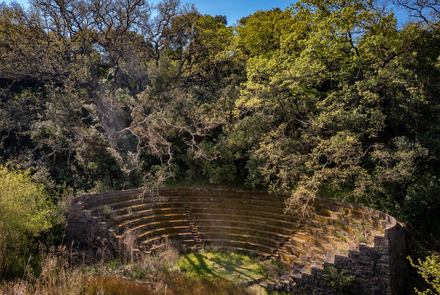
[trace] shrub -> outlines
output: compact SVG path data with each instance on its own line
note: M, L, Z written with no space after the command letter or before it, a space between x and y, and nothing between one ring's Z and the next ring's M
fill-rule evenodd
M432 289L428 288L426 291L422 292L415 288L415 292L420 295L435 294L440 294L440 260L438 256L432 255L427 257L425 261L422 262L419 258L418 261L418 265L415 264L409 256L410 263L413 267L417 268L417 271L424 279L430 286Z
M0 272L0 280L8 275L12 275L23 272L30 260L30 256L29 252L33 239L43 232L51 227L51 213L53 210L53 204L48 200L48 196L43 185L34 182L31 177L29 171L22 172L14 170L9 170L4 166L0 166Z
M345 291L349 288L356 279L355 275L350 275L348 271L344 269L340 271L337 267L333 266L327 266L325 269L324 273L324 277L327 281L334 291L339 291L337 292Z

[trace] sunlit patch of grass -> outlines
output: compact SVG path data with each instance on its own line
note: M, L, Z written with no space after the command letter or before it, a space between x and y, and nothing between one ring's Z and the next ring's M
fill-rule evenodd
M192 275L197 275L203 278L222 278L230 281L243 282L256 279L262 276L264 272L264 268L260 262L247 256L231 252L215 252L205 251L200 253L192 253L183 255L176 265L180 270Z

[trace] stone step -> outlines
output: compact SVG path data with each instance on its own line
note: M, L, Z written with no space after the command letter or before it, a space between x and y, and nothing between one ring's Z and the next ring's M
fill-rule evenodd
M224 233L218 232L199 232L200 236L203 241L216 239L221 240L227 239L235 241L239 241L248 242L260 245L263 245L275 248L278 248L281 244L282 242L276 240L268 239L257 237L253 235L238 234L223 232Z
M264 205L264 206L284 208L285 204L284 199L279 199L275 200L268 198L250 198L238 196L233 196L233 197L225 195L220 195L213 198L204 196L189 196L186 200L189 204L202 203L211 203L234 204L247 204Z
M189 226L187 220L183 219L177 219L179 218L174 219L156 220L152 218L147 220L141 220L142 222L131 223L129 228L128 224L122 225L111 229L111 230L117 238L124 235L124 233L129 232L140 232L151 229L165 227L185 226Z
M158 236L151 237L140 242L139 244L139 248L144 249L148 248L148 249L154 245L167 244L173 243L182 244L195 244L194 240L190 234L184 233L168 233L170 234L165 234Z
M300 246L286 245L281 249L280 250L284 253L285 253L289 255L293 255L301 259L310 259L312 256L312 254L307 250Z
M191 212L196 220L198 219L197 216L210 215L228 215L233 217L235 216L240 218L247 217L251 217L265 219L271 219L275 220L279 222L284 222L296 224L300 220L292 216L286 215L282 213L276 213L263 211L251 210L249 207L245 209L216 208L202 207L204 208L192 208Z
M323 255L327 252L325 251L327 250L316 247L317 246L309 241L311 240L305 240L300 237L297 236L299 235L296 235L290 239L289 242L286 243L285 247L287 248L291 247L292 251L300 252L304 254L306 256L314 257L316 256Z
M260 244L252 242L246 241L235 240L225 239L207 239L203 238L201 243L206 244L215 245L215 247L228 247L240 249L252 250L256 251L260 253L266 253L269 258L271 255L272 250L277 248L276 247L268 245Z
M177 227L159 228L150 231L142 232L141 234L137 235L137 242L141 244L144 240L148 240L155 237L174 235L177 236L181 236L192 237L192 233L189 231L189 227L185 226L181 226Z
M315 243L319 248L323 248L327 249L328 248L332 249L339 244L339 240L332 235L330 235L327 233L325 228L317 228L313 226L305 226L300 230L315 237Z
M288 221L271 218L256 216L258 212L254 212L255 215L249 215L251 216L243 215L229 214L207 213L192 213L195 219L195 222L199 225L203 224L210 225L221 224L225 226L231 226L244 227L240 224L246 224L246 227L255 228L260 228L264 230L264 228L271 227L269 231L273 231L273 229L279 228L281 232L286 232L286 234L291 234L300 227L300 224Z
M245 200L254 200L270 201L274 203L280 203L284 204L286 196L282 196L272 195L268 197L267 193L263 192L249 191L226 191L219 189L218 190L214 189L210 189L210 191L205 190L203 193L203 191L197 192L193 191L189 191L185 194L189 202L194 200L203 198L213 202L217 200L221 202L226 199L230 199L234 200L238 199Z
M284 215L284 210L285 206L283 207L272 207L266 204L253 204L241 202L237 203L230 203L226 202L222 203L212 202L206 203L208 202L193 202L188 206L193 210L197 210L206 208L215 209L241 210L251 210L260 211L277 214ZM285 215L295 220L299 220L301 218L289 215Z
M255 226L250 228L244 226L252 226L252 224L242 224L242 227L224 226L199 225L197 229L200 233L205 232L226 232L234 234L242 234L253 235L257 237L261 237L271 239L275 241L281 242L285 242L291 235L294 231L290 231L286 234L269 231L270 229L268 226L267 230L260 230L255 228Z
M291 254L289 254L283 251L280 251L279 254L280 256L280 260L290 267L291 268L293 268L296 264L300 264L303 262L298 256Z
M137 228L141 228L147 226L151 223L164 222L172 222L174 221L179 222L179 221L188 223L184 214L168 214L166 215L157 215L159 216L151 215L136 219L126 221L118 224L114 224L110 227L111 231L117 233L121 233L127 230L133 230Z
M342 216L338 219L331 217L323 216L319 215L315 215L314 218L318 223L325 225L330 225L338 229L339 231L347 233L348 235L352 235L355 234L355 230L348 225L354 221L354 220L348 217L342 217Z
M166 220L177 219L181 219L187 220L187 216L184 212L180 212L173 213L163 212L163 214L155 214L154 211L146 211L139 214L124 217L124 218L115 219L107 223L109 226L116 229L122 227L122 228L135 226L141 223L147 223L151 220L155 221Z
M317 241L316 237L312 235L309 233L301 231L297 231L294 235L289 242L294 245L297 246L305 245L309 248L314 247L320 247L319 241Z
M229 250L238 252L251 253L261 256L264 259L268 259L272 256L266 252L263 252L256 249L236 246L232 246L224 244L213 244L209 241L205 241L204 244L213 248L217 250Z
M179 207L183 207L183 202L181 198L174 197L176 198L162 198L162 201L158 201L153 199L135 199L119 202L109 204L111 208L115 211L123 213L129 209L133 211L138 207L140 211L143 208L150 208L173 207L171 208Z
M103 199L90 200L90 201L83 203L84 209L91 209L95 210L101 206L107 205L114 209L121 209L127 207L135 206L137 204L145 204L145 205L158 203L171 202L182 202L182 198L179 196L168 197L166 196L151 196L141 197L137 194L133 194L131 195L127 195L110 197Z

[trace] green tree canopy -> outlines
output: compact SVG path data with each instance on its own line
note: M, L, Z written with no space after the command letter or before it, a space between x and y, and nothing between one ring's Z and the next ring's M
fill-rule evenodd
M399 31L394 16L374 1L313 1L303 0L291 6L291 29L283 33L280 46L269 55L257 55L247 61L247 81L236 104L238 114L247 114L235 126L235 133L244 134L244 128L253 128L252 136L248 138L250 152L248 166L250 183L257 185L264 184L273 190L290 191L292 195L287 209L307 211L307 205L317 196L333 196L373 205L384 201L394 184L410 183L419 172L420 163L430 159L428 147L422 143L422 139L438 119L437 79L429 74L437 71L438 48L437 31L427 31L417 24L409 25ZM249 120L257 123L249 126ZM397 199L387 200L394 204ZM430 53L425 51L428 46Z

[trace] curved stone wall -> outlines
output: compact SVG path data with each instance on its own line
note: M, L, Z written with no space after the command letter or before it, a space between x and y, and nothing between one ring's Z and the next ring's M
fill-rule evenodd
M268 287L289 290L302 294L317 292L324 294L336 294L324 278L324 269L332 264L339 269L345 269L356 276L355 282L343 294L403 294L406 269L406 255L404 228L391 216L373 209L351 204L325 199L317 199L315 203L316 215L312 218L302 218L284 213L286 195L276 195L258 192L200 188L173 188L146 191L131 190L79 196L73 200L68 220L66 234L68 238L83 243L99 240L116 245L123 243L129 239L137 251L154 252L165 246L171 241L185 247L192 247L200 249L203 245L218 248L244 251L279 260L286 266L286 273L282 281Z

